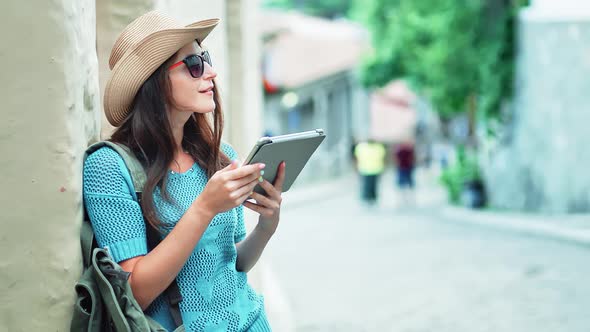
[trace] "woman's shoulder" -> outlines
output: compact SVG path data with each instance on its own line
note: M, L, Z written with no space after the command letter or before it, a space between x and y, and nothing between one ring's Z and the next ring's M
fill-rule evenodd
M109 176L124 175L126 169L123 158L114 150L107 146L103 146L90 154L84 162L84 175L97 174L101 174L105 176Z
M114 164L118 164L119 162L123 161L122 157L114 150L107 146L104 146L99 148L95 151L90 154L86 159L84 163L85 168L87 167L106 166Z
M89 155L84 162L83 173L84 190L86 193L117 194L127 194L133 191L133 183L129 172L122 157L114 150L107 146L103 146Z

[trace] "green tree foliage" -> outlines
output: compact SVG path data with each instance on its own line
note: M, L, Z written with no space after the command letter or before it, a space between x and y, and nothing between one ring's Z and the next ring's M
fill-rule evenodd
M453 160L449 166L444 169L440 177L440 180L447 190L449 201L455 204L459 204L466 185L471 182L481 179L481 176L477 159L477 155L466 150L464 146L458 146L456 150L456 160Z
M475 111L475 107L485 115L497 114L501 101L510 96L512 89L514 46L514 24L515 14L524 1L490 0L354 0L350 15L366 25L371 33L374 51L366 60L363 67L363 82L370 87L382 86L396 78L406 78L423 94L428 97L443 117L470 110Z
M319 16L330 18L341 17L346 16L352 3L352 0L321 0L323 1L311 0L262 0L262 6L268 8L295 9L310 15Z

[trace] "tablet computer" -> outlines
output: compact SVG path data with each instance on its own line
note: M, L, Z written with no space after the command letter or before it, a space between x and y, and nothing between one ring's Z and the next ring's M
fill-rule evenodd
M284 160L286 163L286 168L285 179L282 190L284 192L288 191L293 183L304 167L310 158L325 138L324 130L320 129L315 130L279 136L267 137L263 137L257 142L244 162L244 164L264 163L266 166L264 170L263 178L273 184L279 165ZM253 191L263 194L266 192L258 184Z

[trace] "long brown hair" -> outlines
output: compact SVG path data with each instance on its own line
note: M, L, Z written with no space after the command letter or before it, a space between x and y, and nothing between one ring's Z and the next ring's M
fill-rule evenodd
M153 198L153 193L156 187L160 188L163 198L169 200L169 196L166 190L169 166L173 161L176 148L166 108L166 103L171 100L171 86L166 69L172 57L161 65L143 84L136 95L133 103L131 112L121 125L113 134L110 140L127 146L135 155L144 167L147 178L142 194L141 206L144 217L149 223L157 229L162 224L157 215ZM230 164L230 159L220 151L220 147L223 128L223 114L217 84L214 84L214 99L216 107L212 115L208 114L193 113L184 126L184 135L182 141L182 147L198 164L206 173L209 178L217 171Z

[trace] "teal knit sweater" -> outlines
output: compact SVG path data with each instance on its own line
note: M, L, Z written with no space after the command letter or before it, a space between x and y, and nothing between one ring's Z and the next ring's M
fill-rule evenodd
M183 299L180 308L184 326L187 331L270 331L264 311L263 300L248 284L246 273L236 271L236 243L244 239L246 234L243 216L243 206L233 209L215 216L177 277L177 282ZM138 256L147 254L146 229L130 175L121 157L112 149L104 147L95 152L85 160L83 175L83 187L84 201L99 246L108 248L114 259L119 262ZM155 190L153 195L157 213L163 224L163 236L167 235L183 215L194 200L203 190L208 180L205 171L195 163L187 172L168 174L168 191L171 201L164 200L159 189ZM160 295L145 312L170 331L175 328L167 302ZM228 145L223 144L222 151L232 160L236 158L236 152Z

